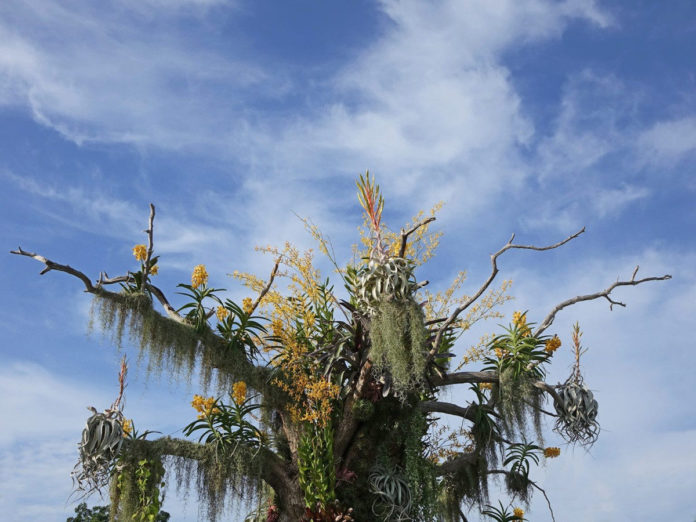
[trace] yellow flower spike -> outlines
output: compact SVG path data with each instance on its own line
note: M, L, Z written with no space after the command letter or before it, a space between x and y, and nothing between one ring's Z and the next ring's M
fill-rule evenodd
M158 265L155 265L150 268L150 275L157 275L158 273Z
M513 511L513 515L519 518L520 519L522 519L524 515L524 511L522 508L516 507Z
M562 344L560 338L559 339L557 335L554 335L554 337L546 341L545 346L545 351L549 354L553 354L561 345Z
M133 427L132 426L132 421L128 419L124 419L122 425L123 437L126 437L130 435L132 431Z
M491 390L493 385L492 383L484 382L478 384L479 389L484 390Z
M209 416L221 412L218 408L214 406L216 399L213 397L204 398L203 396L195 394L193 399L191 403L192 407L199 413L197 417L198 419L202 419Z
M251 298L247 297L242 300L242 306L243 310L246 314L250 314L252 310L253 302Z
M216 315L219 321L223 321L228 317L230 313L227 309L222 306L218 306L216 311Z
M247 389L247 384L243 381L239 381L233 384L233 391L232 395L234 402L238 405L242 405L246 399Z
M139 261L143 261L146 259L147 255L147 250L145 245L139 244L133 247L132 251L135 258Z
M544 456L547 458L555 458L559 456L560 454L560 448L556 447L549 447L544 449Z
M517 311L513 313L513 324L519 329L523 336L527 336L531 335L531 330L527 324L526 312L522 313L522 312Z
M195 266L192 274L191 281L191 286L195 288L206 285L208 281L208 274L205 265L200 264Z
M273 336L277 337L281 337L283 333L283 322L279 319L276 318L271 321L271 327L273 334Z

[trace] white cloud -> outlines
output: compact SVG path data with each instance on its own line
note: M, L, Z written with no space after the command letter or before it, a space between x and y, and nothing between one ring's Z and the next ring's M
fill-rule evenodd
M628 89L619 79L611 75L600 75L588 69L566 79L556 116L547 135L539 138L534 145L535 154L530 167L537 175L538 191L546 196L542 205L532 207L529 213L522 211L521 222L528 228L566 231L624 214L638 201L646 199L658 189L642 175L643 171L634 159L644 153L637 137L645 126L635 115L641 95Z
M682 159L696 150L696 117L690 116L683 118L658 122L640 134L638 138L637 148L640 152L642 159L647 163L663 163L672 164Z
M599 189L592 200L592 206L601 219L607 215L620 213L626 206L635 201L646 198L650 195L650 190L645 187L640 187L629 185L625 185L620 188L614 189Z
M553 133L539 142L538 149L537 167L541 180L551 184L570 174L587 176L589 171L610 153L620 149L630 142L629 130L619 123L631 109L637 98L628 92L620 80L612 76L601 76L588 69L569 78L564 87L558 114L554 123Z
M85 408L90 405L98 406L114 400L109 399L86 386L82 386L71 383L52 374L42 367L34 364L22 362L13 362L0 367L0 393L4 397L12 397L14 400L4 400L0 405L0 417L14 420L0 432L0 446L5 446L27 440L46 437L48 433L54 436L64 436L75 431L75 426L82 426L89 413Z
M275 70L272 77L243 56L222 56L204 49L172 28L173 24L146 26L128 9L99 11L84 3L70 10L48 2L34 3L32 9L14 1L4 4L8 22L0 26L1 65L5 103L29 103L37 119L76 141L113 141L178 150L201 150L228 158L237 158L254 172L284 178L343 176L369 167L380 172L385 187L398 196L416 196L413 187L419 186L418 197L433 202L454 191L464 194L461 208L473 210L504 184L520 184L529 173L517 149L527 144L534 131L498 55L509 47L559 36L572 19L583 19L603 28L612 21L591 1L550 2L537 0L528 2L443 1L426 7L417 2L384 2L380 5L392 23L351 62L332 75L315 79L331 93L326 105L306 107L305 114L284 120L252 107L241 108L244 101L263 93L283 94L289 86L282 71ZM12 29L19 24L27 29L20 34Z
M670 515L675 518L696 516L696 505L691 496L694 487L693 470L696 465L696 431L668 432L646 432L645 427L636 423L628 433L603 433L600 437L611 440L600 449L598 444L589 455L580 449L573 452L564 449L560 458L550 461L535 474L550 497L557 519L566 522L630 522L638 517L642 520L659 520ZM545 501L541 495L535 494L529 517L540 522L551 521ZM603 452L601 458L593 454Z
M69 475L72 470L77 455L75 442L63 436L58 436L48 428L43 430L51 439L40 443L33 440L7 447L0 447L0 507L6 520L34 522L49 520L58 520L67 518L68 509L66 503L71 491L71 483Z
M310 116L292 121L278 132L268 127L250 148L255 151L268 144L269 156L260 160L287 177L297 177L298 173L331 171L344 175L368 167L378 174L385 191L404 202L423 206L458 195L456 206L448 209L449 215L471 216L506 190L519 189L532 171L520 152L533 138L534 128L522 107L507 70L501 63L500 54L509 47L559 36L570 20L580 18L603 27L610 21L592 2L439 2L425 6L418 2L386 2L381 5L390 22L381 36L371 43L327 82L334 94L325 106L315 107Z
M213 5L213 2L151 3L148 13L142 12L147 4L138 3L136 12L128 6L95 6L90 2L80 2L69 7L46 1L28 3L9 1L0 5L0 87L0 100L6 104L27 104L38 121L53 128L75 142L100 141L160 146L175 149L207 143L212 146L230 131L229 121L214 109L223 93L227 99L226 106L241 107L241 90L253 86L259 92L281 82L270 78L257 67L234 56L223 55L205 50L186 34L175 30L177 25L165 15L177 15L162 8L187 4Z

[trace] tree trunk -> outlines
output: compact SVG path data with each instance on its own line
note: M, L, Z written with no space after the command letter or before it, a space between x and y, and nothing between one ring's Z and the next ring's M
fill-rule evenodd
M294 481L284 481L283 486L275 489L278 505L280 517L278 522L297 522L301 520L303 516L305 508L304 503L304 497L298 482Z

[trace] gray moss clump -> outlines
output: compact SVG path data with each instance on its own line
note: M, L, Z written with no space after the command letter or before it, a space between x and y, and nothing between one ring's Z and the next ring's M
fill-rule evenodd
M421 307L411 298L404 300L383 300L379 304L370 324L371 356L376 373L386 372L390 374L395 394L402 397L420 385L424 377L426 365L426 346L428 335L424 322L424 317Z
M249 373L259 371L249 364L244 353L229 347L209 329L200 334L195 333L193 327L168 318L155 311L150 298L144 294L132 294L103 292L94 298L90 313L90 331L96 327L103 332L111 333L111 339L120 349L125 338L140 348L140 360L147 354L147 371L160 374L165 373L172 378L177 376L189 379L199 364L200 378L205 391L209 388L214 374L216 378L216 386L220 389L230 389L231 384L237 380L256 382L265 380L256 378Z
M211 446L199 444L190 441L165 437L154 441L138 440L127 440L111 483L112 521L131 521L139 505L136 471L139 462L146 458L151 463L152 479L148 486L151 490L160 486L166 468L169 481L176 484L177 492L186 498L192 486L196 489L201 508L200 518L215 522L225 510L231 506L227 495L233 493L236 510L252 505L264 487L261 477L261 457L253 450L239 445L234 452L221 453Z
M509 472L505 477L505 483L508 493L512 496L519 499L524 503L528 505L530 499L531 489L531 482L525 475L515 472Z
M543 444L543 436L541 422L542 393L534 385L534 379L523 374L516 377L512 368L506 368L500 372L498 385L494 387L494 394L497 393L499 399L498 406L501 416L501 423L504 431L508 438L518 435L525 439L527 438L527 419L531 417L538 443Z
M249 450L238 447L234 453L223 455L218 454L210 447L204 459L194 460L177 457L167 457L167 466L172 469L178 492L195 485L201 507L200 515L203 519L215 522L225 510L231 507L228 495L233 492L235 509L252 506L262 488L260 459Z
M462 467L455 473L446 476L441 485L441 504L443 508L442 514L446 522L459 522L461 518L461 505L465 504L470 507L475 504L481 507L488 503L489 499L488 486L488 465L483 455Z

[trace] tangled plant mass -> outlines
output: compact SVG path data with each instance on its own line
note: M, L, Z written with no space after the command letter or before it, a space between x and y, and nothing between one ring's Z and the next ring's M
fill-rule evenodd
M149 277L158 273L154 244L154 205L151 209L146 242L131 249L140 269L114 278L102 277L95 283L80 271L18 248L14 253L44 262L46 271L62 271L77 277L95 298L94 321L120 345L125 333L141 347L150 368L184 380L198 368L204 388L215 387L215 396L195 394L191 403L198 417L183 429L185 438L147 438L153 432L138 434L122 414L120 399L105 413L94 412L85 429L76 473L77 487L87 494L110 483L113 520L150 520L162 508L164 469L168 466L182 488L192 476L203 506L202 519L215 521L234 495L251 510L248 521L460 521L467 510L498 521L524 520L525 511L513 503L527 503L534 492L546 493L529 475L542 458L559 457L560 447L543 445L544 402L550 399L556 410L554 431L569 443L591 444L599 434L598 405L580 373L580 328L574 328L575 367L563 385L545 383L546 371L561 343L559 334L546 335L557 314L574 303L602 298L619 305L610 295L615 288L671 278L666 276L619 280L601 292L574 297L554 307L538 324L530 321L538 312L518 311L492 335L477 340L465 338L473 323L492 319L506 322L499 308L508 301L509 280L495 287L499 257L512 248L528 251L553 250L578 237L584 229L552 245L539 246L514 243L514 236L491 257L491 274L481 285L464 293L465 273L460 271L448 289L430 293L422 276L442 236L431 228L441 204L427 214L421 212L400 231L389 230L382 216L386 201L370 173L356 181L364 219L352 262L338 263L331 243L309 219L304 225L339 274L334 281L319 274L312 251L302 252L291 244L258 248L275 260L269 278L234 271L234 278L252 294L238 302L223 297L225 290L208 286L210 276L204 264L195 265L189 284L180 283L184 304L177 309ZM503 475L508 504L493 505L488 497L489 478ZM449 386L462 386L465 398L461 405L440 400ZM453 431L441 418L451 416L463 426Z

